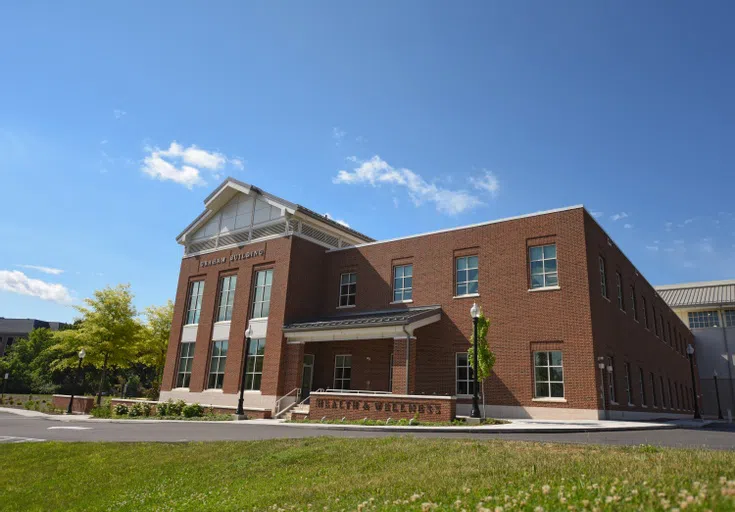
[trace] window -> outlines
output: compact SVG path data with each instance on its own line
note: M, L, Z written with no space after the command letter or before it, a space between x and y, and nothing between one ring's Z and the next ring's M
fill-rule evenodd
M208 383L208 388L213 389L222 389L225 370L225 366L228 348L228 340L220 340L213 343L210 363Z
M389 367L389 386L388 390L392 392L393 390L393 374L394 358L394 354L392 353L390 354Z
M674 341L672 337L672 330L671 326L670 321L667 320L668 339L668 343L671 345L675 344L674 343Z
M608 298L607 284L606 275L606 263L604 257L599 256L599 265L600 277L601 293L603 297Z
M474 376L472 367L470 366L468 353L456 353L456 391L457 395L474 395Z
M200 316L202 302L202 298L204 286L204 280L200 281L195 281L190 283L186 321L186 325L193 324L198 324Z
M661 400L662 406L663 408L667 408L667 403L665 389L663 376L660 376L659 379L660 388L661 392Z
M627 361L624 365L625 371L626 387L627 401L628 405L633 405L632 394L631 371L630 365Z
M529 254L531 278L531 289L546 287L558 286L557 259L555 243L547 245L534 247L529 248Z
M656 314L656 310L655 307L652 307L653 319L655 334L658 338L659 336L659 329L658 318Z
M535 398L564 398L564 393L562 355L561 351L534 352Z
M700 328L719 327L719 316L717 311L699 311L697 312L689 312L688 315L689 324L690 328Z
M334 389L350 389L351 379L351 355L335 355Z
M615 389L615 379L614 360L612 356L607 357L607 366L612 371L608 371L608 383L609 401L616 404L617 400Z
M260 338L258 339L250 339L247 349L246 379L245 390L256 391L260 390L263 370L265 339Z
M735 310L725 310L724 312L724 316L725 326L728 327L734 327L735 325Z
M5 348L6 354L8 350L14 342L15 337L7 337L6 340Z
M218 322L231 320L236 286L237 276L233 275L231 276L227 276L220 279L220 290L218 311L217 320Z
M638 321L638 317L637 302L636 298L635 287L631 285L631 291L630 298L631 300L630 305L632 310L633 318L636 322Z
M647 405L646 399L645 388L645 383L644 372L642 368L639 368L639 379L640 387L641 399L641 403L642 407Z
M353 272L348 273L342 273L340 279L339 307L354 306L356 303L356 285L357 275Z
M648 313L647 302L645 297L642 297L642 302L643 316L645 328L650 330L650 325Z
M412 301L412 264L394 266L393 279L393 301L396 302Z
M668 378L668 382L669 398L671 409L675 409L676 407L675 401L675 397L673 392L672 383L670 378Z
M460 296L474 294L478 294L478 256L468 256L466 257L460 257L456 258L456 284L455 295Z
M625 311L624 304L622 278L620 273L616 271L617 300L618 306L620 310Z
M188 388L190 381L192 364L194 353L195 342L187 342L182 344L181 342L176 387Z
M658 405L655 382L655 378L653 373L649 373L652 396L652 403L653 407L657 407Z
M270 301L273 273L272 269L257 271L254 282L254 297L251 318L264 318L269 316Z

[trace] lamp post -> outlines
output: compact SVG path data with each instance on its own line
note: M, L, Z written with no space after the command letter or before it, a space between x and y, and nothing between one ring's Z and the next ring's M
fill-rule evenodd
M723 420L723 416L721 408L719 391L718 384L718 374L716 370L714 370L713 373L714 384L716 393L717 406L718 412L718 419Z
M694 369L693 360L694 348L692 344L688 344L686 349L690 362L690 367L692 382L692 390L694 405L694 419L701 419L701 415L699 410Z
M79 362L76 374L74 386L72 387L72 391L69 402L67 410L67 414L72 414L75 387L80 386L81 388L81 384L79 382L82 369L82 364L86 354L85 350L82 348L78 354Z
M473 357L474 361L473 380L473 397L471 415L472 418L479 418L481 417L478 398L478 381L477 377L478 371L478 322L481 312L476 303L474 303L470 311L473 322L474 336Z
M247 360L249 343L252 335L252 328L250 324L248 324L248 328L245 332L245 344L243 361L241 382L239 399L237 408L236 415L240 416L244 415L243 404L244 406L244 390L246 382Z
M606 367L603 356L599 356L597 365L600 371L600 396L605 417L605 419L609 419L606 404L605 387L605 383L604 372Z
M4 375L2 393L2 397L4 400L4 396L6 389L6 384L9 377L9 372L6 372Z

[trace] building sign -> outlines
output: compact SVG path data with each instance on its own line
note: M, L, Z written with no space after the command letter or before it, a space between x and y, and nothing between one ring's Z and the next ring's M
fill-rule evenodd
M261 249L257 250L249 251L230 255L229 257L221 257L208 260L204 260L200 262L200 267L207 267L215 265L249 259L254 257L263 256L265 253L265 249Z
M428 404L409 402L397 402L377 400L328 399L316 399L316 407L319 409L335 409L383 412L388 413L433 414L438 415L442 415L441 404Z

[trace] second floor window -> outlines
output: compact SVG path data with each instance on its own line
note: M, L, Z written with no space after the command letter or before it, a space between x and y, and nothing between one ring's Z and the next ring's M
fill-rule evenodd
M604 257L599 256L599 269L600 277L601 295L606 298L608 298L607 284L606 273L606 263Z
M477 294L479 289L478 256L456 257L456 284L455 295L458 296Z
M658 338L659 334L659 329L658 318L656 314L656 310L654 306L652 309L653 315L653 322L654 326L655 334Z
M348 273L342 273L340 279L339 307L354 306L356 303L356 286L357 274L353 272Z
M188 301L186 324L199 324L204 286L204 280L201 281L195 281L190 283Z
M635 287L631 285L631 293L630 297L631 299L631 303L630 305L632 309L633 319L638 322L638 317L637 302L636 298Z
M412 300L412 264L394 266L393 295L393 302L399 302L408 301Z
M256 273L254 283L254 287L252 313L251 318L264 318L269 316L271 292L273 273L272 269L257 271Z
M556 246L555 244L541 246L529 248L529 254L531 278L531 289L538 288L556 286L558 285Z
M624 306L623 287L621 274L618 272L616 272L617 299L618 306L620 310L625 310Z
M690 328L699 328L720 327L718 311L699 311L697 312L689 312L688 315L689 324Z
M230 321L232 316L237 276L234 275L221 278L220 283L220 291L219 300L217 321Z
M642 297L642 304L643 316L644 324L646 329L650 329L650 324L648 315L647 302L645 297Z

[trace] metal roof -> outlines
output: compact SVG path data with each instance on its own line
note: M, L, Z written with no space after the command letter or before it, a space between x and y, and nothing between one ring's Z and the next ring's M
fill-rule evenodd
M435 305L434 306L418 307L402 309L385 310L362 312L347 314L308 321L289 324L283 327L283 331L293 331L326 329L402 325L406 325L418 320L431 316L441 311L441 306Z
M735 305L735 280L729 280L725 281L716 281L659 286L654 287L662 299L672 308L681 307L715 306L726 305Z

